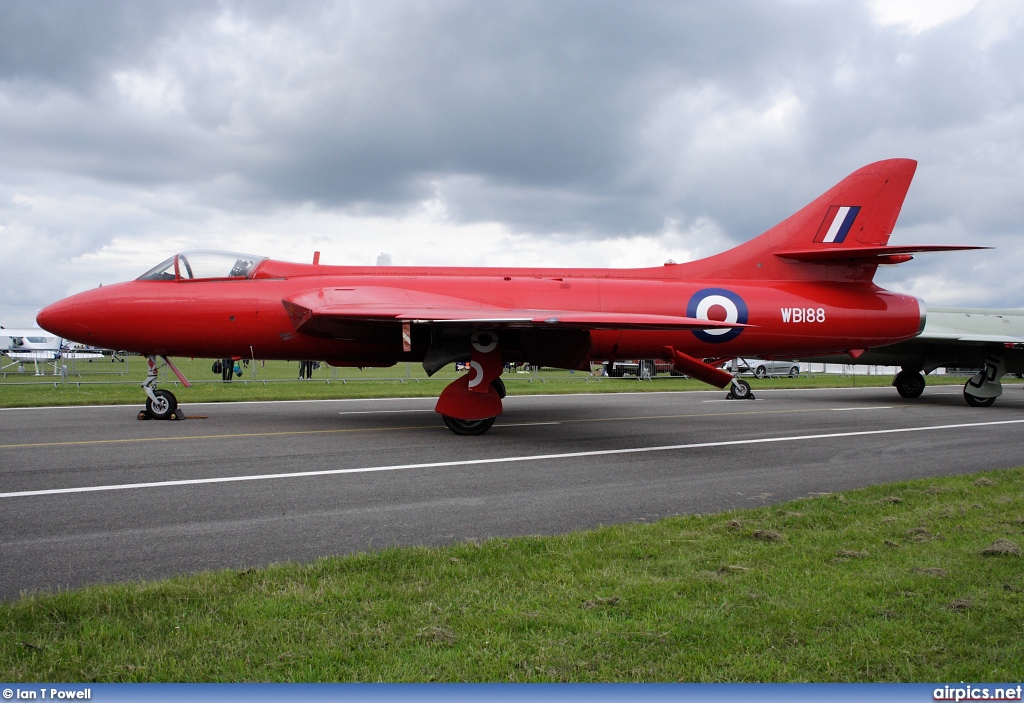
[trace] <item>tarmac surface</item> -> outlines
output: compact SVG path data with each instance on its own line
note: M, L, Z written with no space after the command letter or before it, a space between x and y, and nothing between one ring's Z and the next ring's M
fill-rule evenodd
M223 568L243 568L402 545L438 545L503 536L562 533L602 525L771 504L806 495L911 478L956 474L1024 465L1024 392L1011 385L991 408L968 408L958 386L929 387L921 398L908 402L890 388L755 391L757 401L725 401L723 391L507 397L504 413L489 433L479 437L457 437L443 426L430 398L185 405L186 421L137 421L138 407L0 409L0 599L11 600L26 592L145 579Z

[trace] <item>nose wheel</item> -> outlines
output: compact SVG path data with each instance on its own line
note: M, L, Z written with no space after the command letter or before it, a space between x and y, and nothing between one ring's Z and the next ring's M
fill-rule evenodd
M165 390L154 390L154 398L147 398L145 412L153 419L164 420L171 419L176 414L177 408L177 400L172 392Z
M745 381L735 377L731 383L731 388L726 397L727 399L748 400L754 400L754 395L749 384Z
M138 413L138 420L145 420L154 419L161 420L184 420L185 416L178 407L177 399L172 392L156 388L159 368L157 364L155 355L151 355L147 358L149 367L147 377L142 386L147 396L145 410ZM163 357L166 364L188 388L189 384L181 373L167 357Z

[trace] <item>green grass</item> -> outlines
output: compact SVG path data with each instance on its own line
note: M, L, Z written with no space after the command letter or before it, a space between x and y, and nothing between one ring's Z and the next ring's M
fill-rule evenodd
M29 595L0 607L0 680L19 681L1017 681L1024 679L1024 559L1013 554L985 555L983 551L1001 538L1024 545L1024 468L899 483L723 514L675 517L650 524L627 524L561 536L500 539L441 548L394 549L244 571L223 571L156 582L105 586L49 595Z
M453 367L447 367L429 380L420 365L401 363L391 368L334 368L324 365L311 380L298 381L298 363L267 361L254 371L245 368L242 377L225 384L211 370L211 360L184 360L174 360L193 386L187 389L178 384L170 370L161 370L161 387L171 389L181 403L235 401L391 397L436 397L456 375ZM146 374L145 359L129 356L125 363L97 362L76 362L66 380L59 376L36 377L30 373L8 373L0 379L0 407L33 407L59 405L126 404L141 405L145 398L139 387ZM661 375L650 381L639 381L634 378L603 378L580 372L572 373L562 370L545 369L532 373L507 373L502 376L511 395L564 393L711 390L711 386L695 380ZM873 386L888 386L892 381L889 375L866 375L804 374L797 378L747 379L754 389ZM928 376L928 385L964 384L964 377Z

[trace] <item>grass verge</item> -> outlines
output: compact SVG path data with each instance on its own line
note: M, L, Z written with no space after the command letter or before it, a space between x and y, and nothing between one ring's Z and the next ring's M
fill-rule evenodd
M30 595L0 606L0 680L17 681L1017 681L1024 679L1024 579L1019 547L1024 541L1024 468L905 482L723 514L674 517L651 524L628 524L560 536L499 539L440 548L395 549L243 571L222 571L155 582L105 586L48 595Z
M183 372L195 385L186 389L176 382L168 371L163 371L161 387L174 391L180 403L273 400L403 397L436 397L457 376L453 368L442 369L435 378L428 378L417 364L401 364L385 369L335 369L323 366L311 380L299 381L295 377L296 364L292 362L265 362L254 374L247 368L242 378L226 383L213 379L209 360L175 360ZM79 373L70 375L66 382L60 377L10 373L0 380L0 407L26 407L117 404L142 405L145 398L139 386L145 377L144 359L130 356L124 364L78 364ZM713 390L711 386L692 379L660 375L649 381L639 381L634 378L608 378L551 369L527 373L505 373L503 379L510 395L617 392ZM891 375L866 375L806 374L795 378L747 378L755 391L782 388L890 386ZM928 385L963 384L966 378L953 376L929 376Z

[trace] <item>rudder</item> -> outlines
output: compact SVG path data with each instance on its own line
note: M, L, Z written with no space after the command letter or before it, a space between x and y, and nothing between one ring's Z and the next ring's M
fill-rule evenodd
M785 241L778 241L779 245L799 247L817 244L845 247L886 244L898 218L918 163L909 159L891 159L870 164L856 171L809 205L782 224L806 215L812 227L815 220L821 215L821 221L810 240L806 236L806 231L795 227ZM853 207L857 209L844 238L842 231L844 225L837 225L844 210L849 218ZM834 241L829 240L829 235L835 235Z

